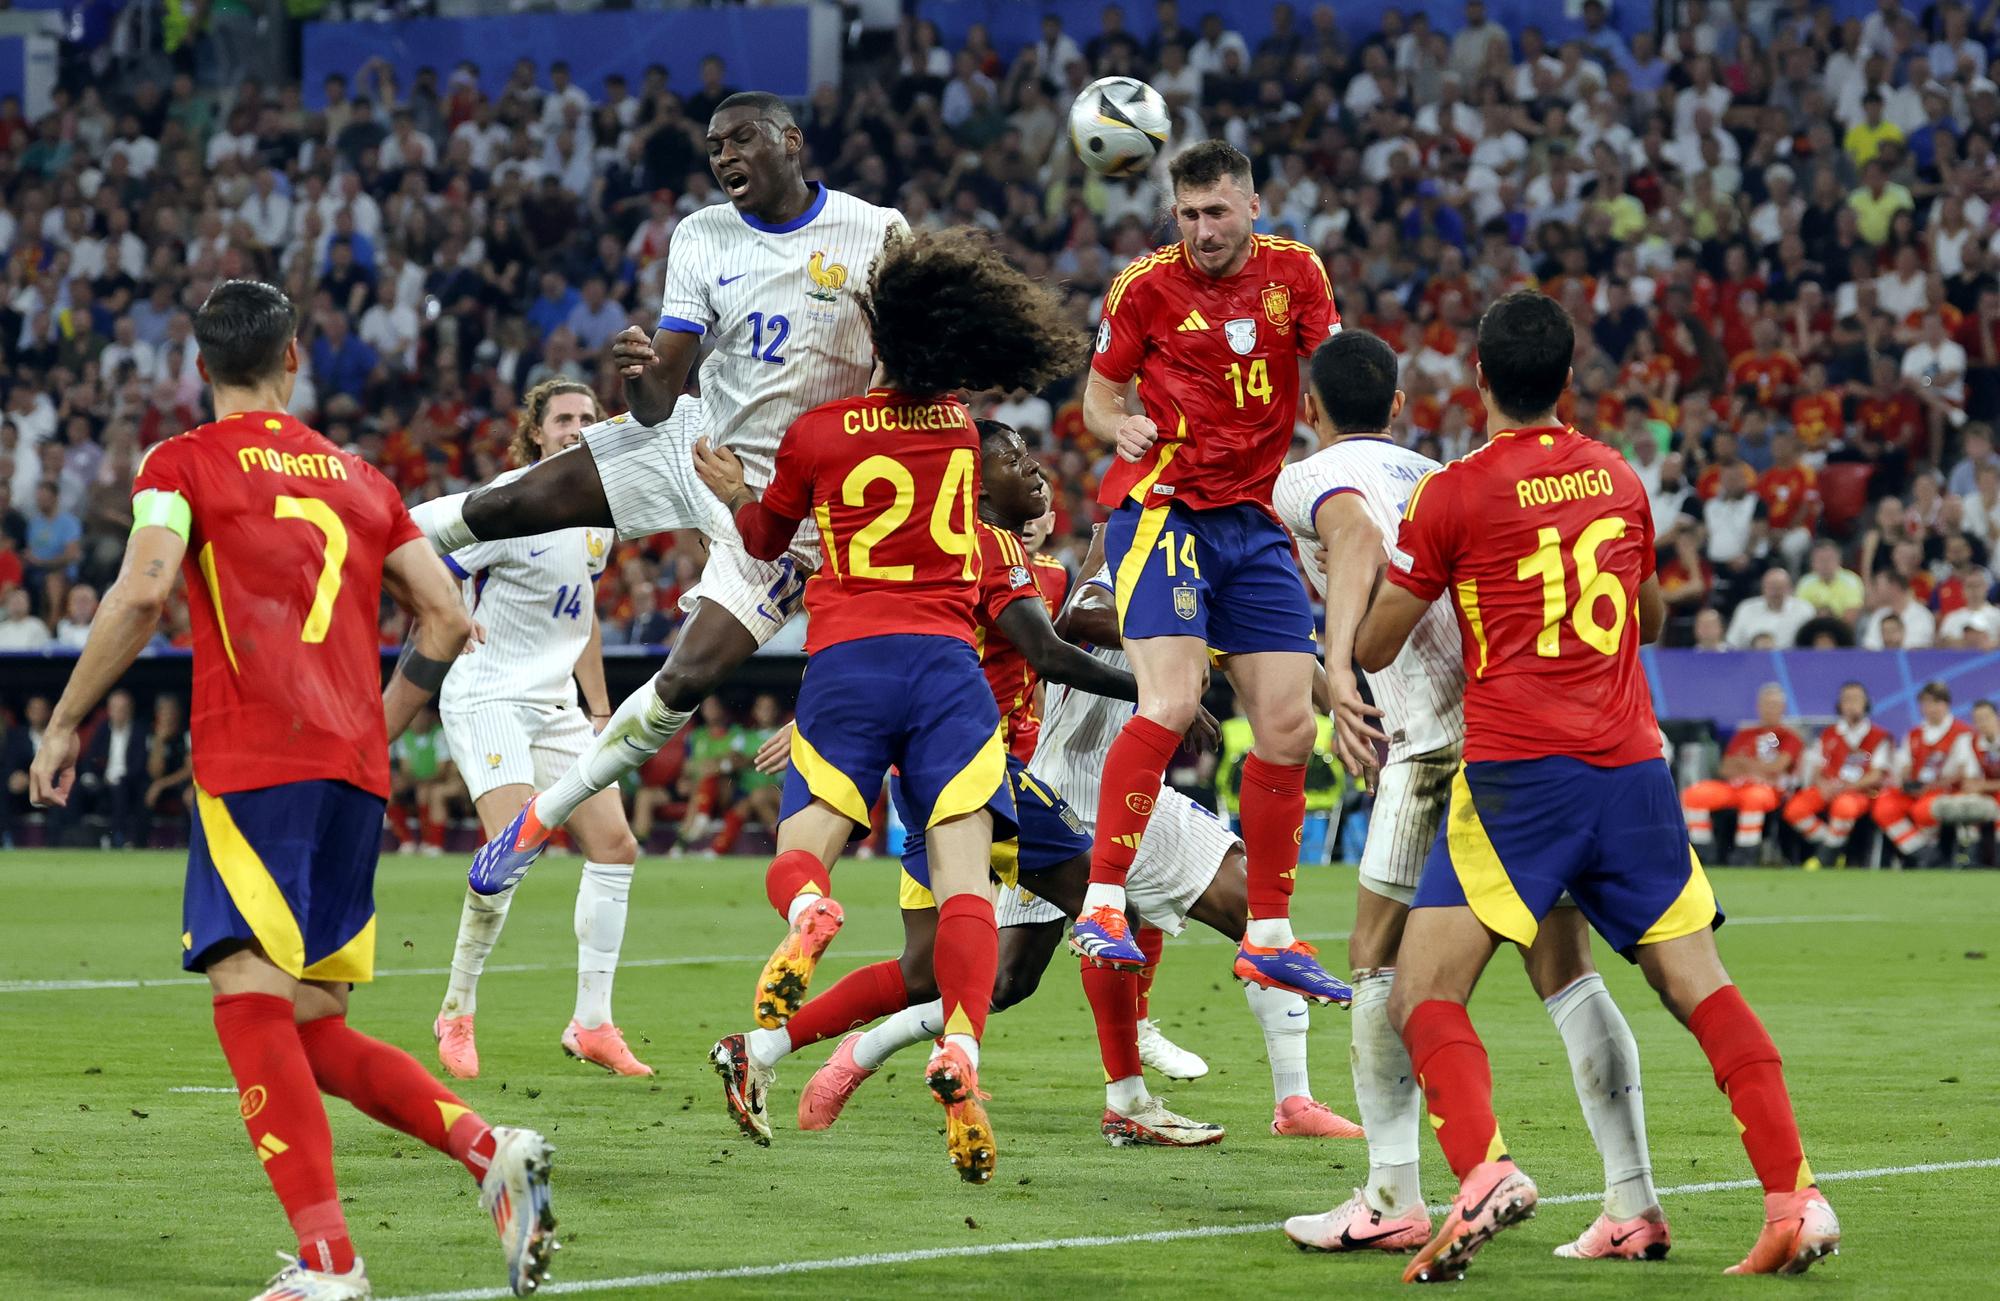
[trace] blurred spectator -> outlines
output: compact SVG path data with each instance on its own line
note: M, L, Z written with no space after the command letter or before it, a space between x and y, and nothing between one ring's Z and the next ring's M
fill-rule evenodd
M1822 539L1814 544L1811 551L1809 571L1798 585L1797 595L1820 615L1837 618L1852 625L1866 601L1867 593L1860 576L1842 566L1840 545L1832 540Z
M1754 585L1759 563L1769 551L1767 511L1763 501L1751 491L1753 480L1751 468L1739 460L1722 467L1717 495L1706 503L1703 514L1707 538L1706 555L1725 594L1725 604L1733 605Z
M76 790L63 822L73 825L78 820L100 820L105 825L98 842L101 848L144 848L151 827L146 794L149 779L145 767L146 739L135 718L135 704L129 692L121 688L107 696L104 718L96 728L77 766Z
M28 590L17 587L0 596L0 651L40 650L54 639L47 624L32 614Z
M1935 637L1935 621L1929 610L1912 598L1910 579L1892 569L1875 574L1871 581L1871 611L1860 623L1860 643L1866 649L1902 648L1919 649L1931 646ZM1890 635L1884 632L1885 623L1893 624L1895 645L1890 646Z
M40 590L48 573L58 573L72 580L76 575L82 552L82 526L75 515L61 508L57 481L45 478L35 489L35 509L28 517L28 543L25 553L28 571L27 580L29 587Z
M1768 637L1776 647L1788 649L1792 647L1799 629L1815 615L1814 607L1793 592L1790 574L1786 569L1773 567L1762 576L1760 598L1739 603L1730 619L1726 640L1729 646L1736 649L1748 649L1761 637Z
M16 843L17 822L30 810L28 772L36 748L30 740L27 729L5 709L0 709L0 848L14 848Z
M1694 649L1698 651L1722 651L1730 649L1726 641L1723 619L1719 611L1709 606L1699 611L1694 620Z
M58 644L67 648L80 651L88 638L90 627L99 605L96 590L88 584L78 584L68 590L63 616L57 625L55 637Z
M656 647L671 642L677 623L673 617L659 609L657 589L649 582L635 587L630 594L632 605L629 626L621 640L629 644Z
M184 809L192 792L191 740L180 700L176 696L164 694L155 698L152 725L147 739L146 760L147 787L143 799L146 810L154 815L164 810L176 816Z
M1993 651L2000 643L2000 607L1993 606L1988 599L1992 576L1981 566L1968 564L1960 568L1959 576L1962 581L1963 603L1944 616L1938 625L1937 642L1946 647Z

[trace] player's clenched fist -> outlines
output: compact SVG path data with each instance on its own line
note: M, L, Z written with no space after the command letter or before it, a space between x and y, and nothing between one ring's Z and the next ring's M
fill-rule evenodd
M626 379L638 378L658 360L650 338L640 326L630 326L615 335L611 345L612 358L619 374Z
M1153 420L1143 415L1133 414L1122 420L1116 429L1116 448L1118 456L1124 461L1134 463L1140 460L1158 439L1158 428Z

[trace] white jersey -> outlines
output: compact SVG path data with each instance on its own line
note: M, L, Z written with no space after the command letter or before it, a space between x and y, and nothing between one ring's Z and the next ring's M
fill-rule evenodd
M1369 518L1381 532L1384 554L1393 562L1404 559L1397 545L1402 512L1415 486L1425 475L1442 467L1437 462L1383 438L1349 437L1283 469L1272 494L1275 512L1297 540L1306 577L1323 600L1325 596L1325 551L1318 538L1315 516L1320 505L1331 495L1346 492L1358 495ZM1419 620L1402 652L1385 671L1365 674L1390 739L1389 763L1463 745L1463 696L1465 679L1460 637L1454 615L1446 602L1434 602Z
M787 428L803 413L830 400L858 395L867 390L874 364L872 342L858 300L867 288L871 268L891 232L908 230L900 213L815 184L816 198L802 217L782 227L767 226L725 202L696 210L674 229L659 328L714 336L699 374L707 437L739 454L749 487L760 490L770 481L776 449Z
M1114 740L1136 711L1134 703L1096 695L1072 687L1051 682L1045 684L1043 717L1036 748L1029 762L1030 771L1064 797L1090 833L1094 834L1104 758ZM1129 659L1118 649L1095 647L1089 653L1104 664L1129 671ZM1113 591L1107 567L1078 584L1071 601L1089 585Z
M567 706L577 703L573 671L589 640L594 614L594 584L605 569L615 534L608 528L575 527L522 538L478 542L444 557L448 568L461 580L469 610L487 632L487 641L452 664L440 694L440 708L448 713L491 702ZM507 483L527 472L518 468L494 478L493 484Z

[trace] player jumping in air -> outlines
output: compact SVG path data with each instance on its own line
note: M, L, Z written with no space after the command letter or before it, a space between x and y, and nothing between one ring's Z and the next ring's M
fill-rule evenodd
M547 1142L532 1130L491 1127L401 1050L351 1029L345 1019L352 985L372 979L376 932L372 890L389 782L387 744L433 696L472 630L449 577L381 473L285 414L299 364L296 308L276 287L243 280L217 285L194 319L200 370L211 387L217 420L153 447L136 476L133 529L118 580L108 592L31 770L33 799L62 805L73 781L78 726L150 639L179 571L185 575L195 627L193 734L195 806L181 936L184 968L209 976L216 1030L239 1090L240 1111L250 1140L298 1238L299 1254L259 1296L274 1301L352 1301L372 1294L346 1225L322 1091L460 1161L480 1185L480 1204L498 1227L512 1290L526 1296L538 1288L554 1246ZM379 689L378 604L384 588L418 620L412 644L385 693Z
M891 765L897 768L909 826L923 830L929 852L929 886L938 906L932 977L945 1009L943 1036L926 1072L933 1094L947 1109L947 1150L964 1180L990 1180L997 1152L977 1086L978 1050L995 980L998 950L989 863L993 841L1014 833L1015 804L1007 773L1004 725L972 644L982 565L975 502L980 437L953 391L1042 386L1083 359L1083 343L1066 326L1060 304L972 232L956 231L899 241L883 251L862 304L885 383L862 397L832 402L806 413L783 435L772 479L761 497L746 487L742 463L729 449L696 444L696 469L732 514L749 554L774 558L790 545L801 520L817 518L823 561L807 586L808 664L801 687L771 881L798 883L770 897L789 901L791 921L826 902L832 864L849 838L870 827L870 810ZM750 1066L740 1036L718 1043L712 1061L733 1093L748 1087Z
M1500 298L1479 323L1476 378L1495 433L1486 445L1419 482L1408 501L1388 573L1355 639L1355 659L1371 673L1390 667L1437 598L1452 593L1467 670L1465 760L1454 779L1446 824L1432 850L1411 908L1390 1002L1441 1146L1461 1188L1437 1232L1404 1272L1405 1282L1454 1280L1491 1237L1534 1213L1536 1186L1513 1162L1494 1118L1490 1064L1464 1005L1502 940L1529 947L1566 891L1609 945L1637 963L1669 1009L1693 1031L1727 1097L1765 1197L1765 1222L1754 1248L1730 1273L1798 1273L1837 1248L1840 1228L1805 1159L1775 1045L1720 963L1713 932L1723 917L1688 837L1637 654L1663 624L1648 495L1618 453L1558 423L1553 412L1570 379L1574 327L1554 299L1526 290Z
M682 729L714 686L796 614L804 582L819 562L810 519L784 553L764 560L748 555L732 524L694 476L690 449L699 436L738 452L753 491L768 483L780 435L808 408L867 389L873 361L857 294L888 237L906 228L899 214L803 179L804 138L782 99L747 91L724 99L708 124L709 167L729 201L693 212L675 230L658 330L649 342L636 329L621 334L612 346L632 412L583 431L583 452L544 461L516 480L421 506L416 518L441 551L572 527L613 527L626 539L677 528L698 528L712 543L701 581L681 599L689 615L660 674L626 698L578 762L530 803L476 858L470 884L489 895L518 881L548 838L582 803L643 764ZM705 339L712 345L700 369L701 398L683 397L686 379Z
M439 698L446 732L486 835L498 835L542 785L554 780L585 750L610 716L593 590L616 538L608 528L577 527L522 539L477 543L444 558L463 585L466 603L487 631L486 643L454 665ZM612 986L622 942L637 849L616 787L586 799L569 821L569 830L584 858L573 915L579 955L574 1015L559 1040L566 1054L624 1076L653 1074L631 1051L610 1015ZM504 925L513 894L511 887L493 895L465 891L448 987L433 1030L444 1069L460 1079L480 1073L474 1028L478 979ZM588 385L558 378L528 391L510 451L519 467L496 478L496 485L518 480L534 464L560 453L571 456L581 430L602 415ZM577 706L580 684L589 713Z
M1349 992L1292 933L1289 912L1304 812L1304 775L1317 730L1311 700L1316 648L1311 610L1284 530L1270 514L1271 489L1296 425L1301 360L1340 325L1330 283L1317 255L1305 245L1252 233L1260 208L1246 156L1217 139L1188 148L1169 166L1182 241L1131 263L1107 291L1083 408L1088 429L1118 453L1103 482L1099 501L1114 509L1105 532L1123 644L1140 687L1139 708L1109 750L1099 803L1088 896L1071 943L1085 958L1137 968L1147 962L1125 915L1125 882L1180 737L1195 720L1213 649L1230 656L1230 678L1256 737L1242 779L1242 820L1248 860L1248 926L1234 966L1239 978L1292 990L1320 1002L1345 1002ZM1143 414L1129 406L1135 381Z
M1358 875L1356 918L1349 942L1353 981L1352 1076L1370 1153L1367 1179L1351 1199L1322 1214L1293 1217L1284 1228L1301 1247L1326 1251L1403 1250L1424 1246L1431 1228L1418 1180L1420 1090L1410 1059L1388 1015L1398 952L1427 852L1436 839L1465 742L1463 657L1457 623L1444 603L1430 606L1391 665L1367 676L1378 709L1365 704L1351 667L1354 639L1380 566L1399 555L1393 543L1404 506L1417 484L1439 464L1393 442L1385 432L1402 404L1396 355L1384 341L1367 332L1345 331L1319 347L1311 362L1307 413L1326 445L1280 473L1273 504L1298 541L1306 575L1325 600L1327 671L1344 762L1355 772L1377 770L1373 812ZM1563 1038L1588 1126L1605 1160L1606 1195L1603 1213L1578 1240L1556 1254L1581 1258L1660 1258L1671 1240L1652 1185L1636 1041L1591 961L1588 926L1577 909L1553 911L1525 954L1528 974Z

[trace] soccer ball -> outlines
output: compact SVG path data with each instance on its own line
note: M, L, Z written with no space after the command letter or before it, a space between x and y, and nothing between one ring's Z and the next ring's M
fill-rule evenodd
M1109 176L1129 176L1144 172L1170 138L1170 115L1164 100L1153 87L1132 77L1110 76L1091 83L1077 97L1068 115L1071 143L1086 167Z

